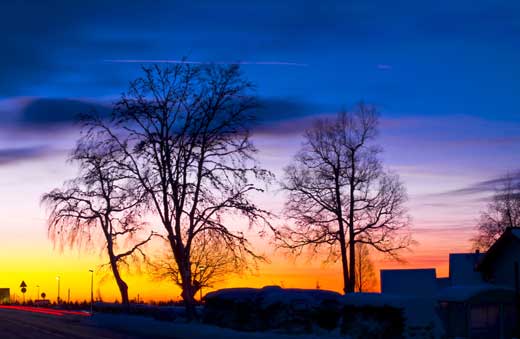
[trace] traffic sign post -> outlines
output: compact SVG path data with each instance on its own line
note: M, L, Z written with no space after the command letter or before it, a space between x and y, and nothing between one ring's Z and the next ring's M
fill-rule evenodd
M26 285L25 281L22 281L20 285L21 290L23 297L23 304L25 304L25 294L27 291L26 287L28 286Z

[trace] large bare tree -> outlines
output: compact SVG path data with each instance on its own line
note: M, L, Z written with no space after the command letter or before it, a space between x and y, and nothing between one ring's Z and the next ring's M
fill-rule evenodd
M304 133L304 142L300 151L296 155L292 164L285 168L285 179L282 186L289 196L285 205L285 214L293 224L283 228L276 233L284 246L294 251L300 251L307 247L316 252L325 246L333 258L340 258L343 270L344 293L354 292L356 277L356 243L363 243L379 251L395 257L398 251L410 245L410 237L407 231L409 221L404 204L407 198L404 186L397 175L384 170L379 156L381 149L373 143L377 133L378 115L374 107L360 103L353 112L341 112L334 118L319 119Z
M182 293L189 319L195 317L194 296L198 289L195 285L193 255L193 249L199 237L213 237L235 257L259 258L253 251L244 233L243 226L266 222L268 213L257 206L250 200L250 193L264 190L257 183L270 179L271 173L259 167L253 156L258 152L251 142L249 129L254 120L256 102L252 92L253 86L243 78L237 65L221 66L214 65L194 66L185 63L167 67L154 66L143 68L144 76L132 82L129 89L116 105L111 119L108 123L96 122L93 131L126 155L119 165L135 183L145 191L150 212L158 216L163 230L162 236L166 241L177 266ZM229 214L244 217L243 223L229 225Z
M520 227L520 182L517 175L507 174L500 180L492 199L485 210L481 213L477 227L478 235L473 239L474 247L478 249L487 250L502 234L508 227Z
M129 303L128 286L122 277L121 268L129 264L128 260L134 258L137 254L144 256L142 248L152 237L153 232L143 239L142 234L144 224L141 221L141 206L144 202L144 192L130 183L124 171L120 170L118 163L121 159L122 154L116 149L107 144L100 143L87 135L81 138L70 157L70 161L77 165L80 171L76 178L65 183L63 189L55 189L43 195L42 202L49 208L50 212L48 219L48 230L50 237L62 245L66 243L72 246L81 246L85 244L95 246L100 235L104 242L110 268L119 289L122 303L126 305Z

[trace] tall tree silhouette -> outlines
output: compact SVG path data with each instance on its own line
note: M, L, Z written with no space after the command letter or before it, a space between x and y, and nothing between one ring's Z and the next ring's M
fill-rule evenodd
M254 204L249 197L250 193L263 190L255 183L270 179L271 173L259 167L254 158L257 151L250 139L249 129L254 119L255 99L252 95L253 86L242 77L238 65L229 66L179 64L172 67L143 67L144 76L132 82L129 89L115 106L110 123L95 122L93 132L124 153L124 160L118 164L145 192L149 210L158 216L163 229L163 237L167 242L178 270L183 299L190 319L195 316L194 298L197 288L194 283L193 247L198 237L207 236L215 238L236 257L259 258L252 250L248 241L238 225L231 227L225 220L230 213L244 217L246 226L266 222L268 213Z
M296 155L292 164L285 168L285 177L282 187L289 194L285 206L285 215L295 223L283 228L276 233L283 246L294 251L299 251L309 247L316 252L322 247L327 247L332 255L341 259L345 294L354 291L356 280L356 243L366 244L378 251L397 257L397 251L410 245L410 235L405 231L409 222L404 205L407 198L405 190L397 175L385 171L379 158L380 148L372 143L377 135L378 114L372 106L359 104L353 112L341 112L333 119L319 119L304 133L304 142L300 151Z
M122 154L109 145L98 142L88 134L81 138L70 157L70 161L78 165L79 169L79 174L76 178L65 183L63 189L55 189L43 195L42 202L49 208L48 227L49 234L54 241L80 247L86 243L93 245L97 242L99 234L104 242L109 261L109 265L120 292L122 303L127 305L129 301L127 283L122 279L121 266L129 264L128 259L133 258L138 254L145 256L142 247L152 238L153 232L147 238L142 238L143 224L141 220L141 206L144 202L144 192L130 183L124 172L119 169L118 163L121 159Z
M497 240L508 227L520 227L520 182L517 175L511 174L506 174L500 181L493 196L486 209L481 214L477 227L478 235L472 239L475 248L486 250Z

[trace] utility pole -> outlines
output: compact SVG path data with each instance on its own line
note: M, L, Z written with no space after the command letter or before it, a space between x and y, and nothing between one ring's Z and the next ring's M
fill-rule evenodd
M56 276L57 284L57 304L61 303L60 302L60 276Z
M202 284L203 278L203 276L207 266L201 265L199 269L200 271L200 286L199 290L200 294L200 302L202 305L203 294L202 290L203 282Z
M91 308L90 312L92 316L93 313L93 275L94 271L95 270L91 269L89 271L91 274L91 303L90 308Z

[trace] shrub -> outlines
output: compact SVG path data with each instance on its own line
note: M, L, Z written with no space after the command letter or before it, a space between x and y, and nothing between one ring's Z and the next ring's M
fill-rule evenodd
M405 321L402 309L389 306L358 306L346 305L343 309L343 320L341 326L341 333L350 335L355 338L372 338L376 339L391 338L404 338Z

